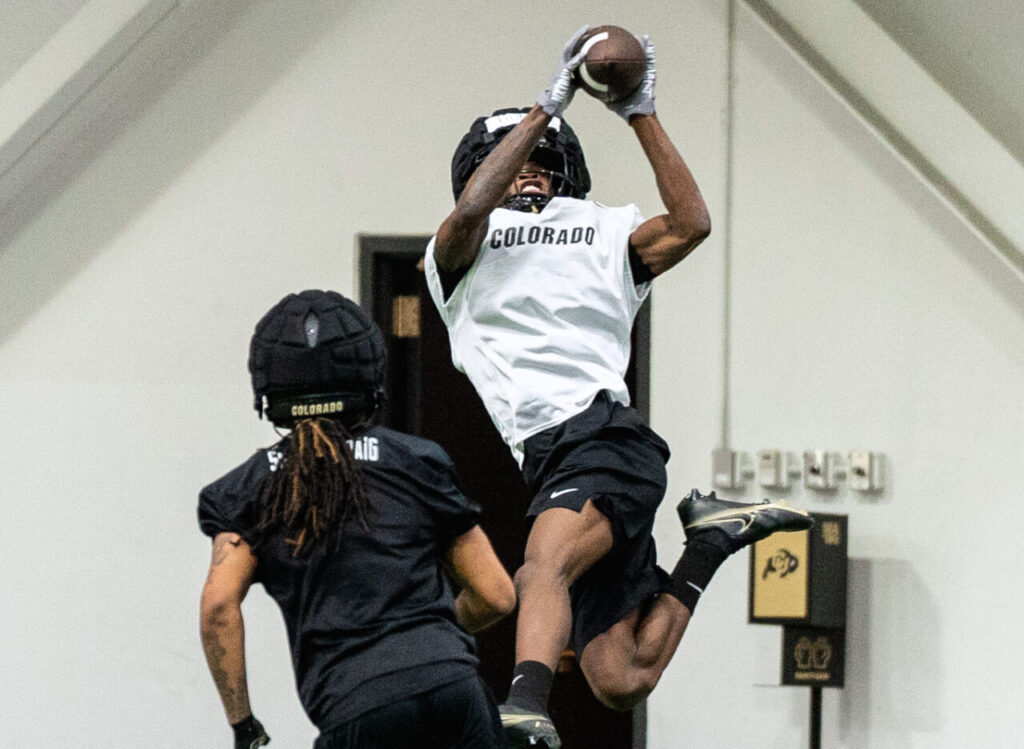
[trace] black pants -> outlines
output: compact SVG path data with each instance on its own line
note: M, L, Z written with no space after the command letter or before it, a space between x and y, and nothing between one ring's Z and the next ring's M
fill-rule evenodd
M484 749L505 748L506 744L495 702L483 682L477 676L454 682L374 710L321 734L314 745L314 749L421 749L426 746L435 749Z

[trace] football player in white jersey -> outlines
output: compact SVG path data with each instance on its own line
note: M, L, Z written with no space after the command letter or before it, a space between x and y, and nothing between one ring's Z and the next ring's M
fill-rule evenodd
M476 120L458 146L451 166L455 206L427 247L425 265L430 292L449 331L454 364L469 377L520 466L534 498L527 513L532 522L523 564L515 576L520 605L516 641L516 665L502 717L511 746L561 746L546 710L555 666L569 642L596 697L614 709L629 710L651 692L678 646L699 597L719 565L733 552L778 530L799 530L812 525L807 513L769 502L743 505L693 491L677 506L687 539L684 552L670 575L657 566L651 529L666 488L667 445L630 406L625 380L633 321L655 278L678 264L710 234L708 210L692 174L658 120L654 104L655 62L651 42L645 38L646 79L631 97L606 105L629 124L650 164L666 213L643 221L636 206L610 207L585 199L591 182L579 140L561 116L575 93L573 74L581 59L572 53L586 26L568 41L550 85L531 109L506 109Z

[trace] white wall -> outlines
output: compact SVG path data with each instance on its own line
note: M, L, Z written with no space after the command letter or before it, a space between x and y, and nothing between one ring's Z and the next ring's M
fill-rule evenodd
M727 30L725 3L448 3L307 2L302 7L263 0L232 19L225 34L170 77L163 92L128 123L108 118L92 136L105 144L86 168L53 191L28 223L0 236L0 478L0 643L0 721L11 746L212 746L229 738L198 641L197 604L209 553L194 516L196 491L275 435L253 416L244 359L253 323L282 294L311 286L356 293L355 238L360 233L431 233L450 207L448 165L455 143L474 116L508 104L529 103L545 85L563 42L580 24L613 22L653 36L659 60L658 112L703 186L716 224L708 243L656 286L653 315L653 423L672 445L671 492L656 529L665 564L673 564L681 541L674 498L710 483L710 453L722 433ZM960 746L969 735L988 746L1011 746L1022 689L1018 666L1022 597L1012 583L1022 564L1010 549L1021 486L1024 308L1018 288L1001 286L987 254L822 87L741 12L737 43L731 351L732 441L737 449L870 448L890 457L890 489L869 502L843 490L829 500L795 489L793 503L850 515L852 633L846 689L825 695L827 747ZM792 746L807 743L807 694L778 684L779 630L746 624L746 559L722 568L649 707L649 747ZM257 588L245 604L252 704L279 746L308 746L314 735L295 697L282 624L269 599ZM648 215L660 209L650 174L629 130L596 102L580 97L568 113L587 150L599 201L637 201Z
M1024 298L1018 285L1007 284L1001 261L949 213L930 191L747 12L739 12L737 27L734 220L732 240L731 447L740 450L870 449L886 454L888 486L879 496L859 495L844 484L831 496L796 487L782 496L816 511L849 514L850 622L846 689L825 691L823 737L828 747L953 747L974 743L1002 748L1017 745L1024 688L1018 666L1023 637L1017 625L1024 603L1016 580L1024 570L1011 530L1022 516L1024 437ZM805 689L762 686L778 683L780 636L775 627L745 627L745 564L733 564L720 572L695 618L669 675L677 689L657 691L652 699L652 746L675 747L674 736L686 735L694 746L793 747L807 744L809 699ZM671 393L655 391L655 421L667 434L675 420L675 446L687 439L682 424L692 406L683 395L670 416ZM730 496L757 499L763 491L753 483ZM677 465L677 495L687 489L688 472ZM696 706L711 719L693 721ZM672 366L655 370L664 383Z

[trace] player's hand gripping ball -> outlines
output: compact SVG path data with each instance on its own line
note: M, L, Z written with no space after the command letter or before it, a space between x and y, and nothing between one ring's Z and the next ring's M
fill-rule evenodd
M612 25L603 25L592 28L578 43L577 52L584 51L584 58L575 74L581 88L592 96L604 102L613 102L627 97L635 91L643 81L646 67L646 59L642 43L626 29Z

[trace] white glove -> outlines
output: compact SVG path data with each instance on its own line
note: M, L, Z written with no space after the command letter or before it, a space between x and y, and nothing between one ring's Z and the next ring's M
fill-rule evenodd
M627 97L617 101L607 103L607 107L623 118L628 122L633 116L640 115L655 114L655 108L654 102L655 94L656 69L653 44L646 34L642 38L642 43L646 59L646 68L643 80L637 90Z
M582 51L573 56L573 51L579 41L589 30L590 26L584 25L568 41L563 51L560 65L552 77L550 85L539 96L537 102L547 114L553 117L558 116L567 108L573 97L577 86L573 73L580 65L585 55Z

